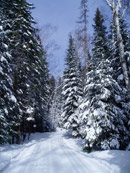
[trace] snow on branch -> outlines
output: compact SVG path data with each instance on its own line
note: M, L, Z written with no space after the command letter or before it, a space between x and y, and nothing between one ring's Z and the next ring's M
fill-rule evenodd
M111 7L112 7L112 0L106 0L107 4Z

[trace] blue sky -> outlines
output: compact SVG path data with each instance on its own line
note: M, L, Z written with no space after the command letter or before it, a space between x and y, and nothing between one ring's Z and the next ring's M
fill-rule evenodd
M32 10L32 15L40 28L42 26L50 23L53 26L57 26L57 32L54 33L53 37L52 37L60 47L60 49L55 52L54 53L54 57L49 60L50 62L50 66L51 72L55 75L61 74L63 72L64 66L64 60L66 51L68 44L68 34L76 28L76 21L77 21L80 14L80 9L79 11L80 4L80 0L28 0L29 3L33 3L35 8L35 9ZM95 13L95 11L97 7L101 7L101 9L104 9L105 0L88 0L88 6L89 10L88 17L88 33L92 35L93 30L92 27L93 20Z

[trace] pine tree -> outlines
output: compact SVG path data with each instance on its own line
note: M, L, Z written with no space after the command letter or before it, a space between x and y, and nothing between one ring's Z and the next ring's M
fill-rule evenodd
M67 51L66 62L66 66L67 66L64 72L63 92L64 100L63 115L62 113L63 120L63 124L65 128L73 130L72 131L73 136L78 136L78 131L79 125L78 121L79 121L75 114L74 114L79 104L81 96L82 96L82 92L80 84L81 84L79 76L79 68L78 70L79 64L77 60L78 60L75 54L74 41L71 35L70 34L69 43L69 47Z
M109 54L108 43L106 36L105 26L103 24L104 20L99 10L97 8L96 15L94 21L95 21L94 30L94 38L93 59L91 71L88 73L88 77L85 90L85 98L83 102L80 106L79 109L81 120L81 133L86 142L85 148L90 151L92 150L107 149L123 149L127 146L129 139L129 133L128 129L125 125L127 121L127 117L123 108L125 97L125 89L123 90L116 81L112 77L113 70L111 67L111 63L108 54Z

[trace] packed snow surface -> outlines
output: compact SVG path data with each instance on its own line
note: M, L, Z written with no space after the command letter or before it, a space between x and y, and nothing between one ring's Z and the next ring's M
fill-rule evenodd
M93 152L89 154L82 151L82 140L73 139L65 130L58 129L57 132L49 133L36 133L32 135L30 141L22 145L8 145L0 146L0 173L130 173L130 151L114 151L116 150L111 151L107 150L108 151Z

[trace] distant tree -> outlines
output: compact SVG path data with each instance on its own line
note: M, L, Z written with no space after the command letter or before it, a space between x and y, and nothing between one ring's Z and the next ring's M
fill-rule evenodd
M56 82L54 93L51 106L50 109L51 118L55 127L60 127L62 123L61 120L61 115L63 112L63 97L62 93L63 83L63 79L60 77L58 81L59 82Z
M69 41L69 47L67 51L66 62L66 67L64 72L63 83L63 92L64 102L62 118L63 126L68 129L71 129L72 131L73 136L75 136L75 137L79 135L78 130L78 125L79 127L78 121L78 117L77 119L75 114L74 116L74 113L78 106L81 100L80 100L82 95L82 91L79 72L79 65L78 58L76 57L74 45L74 41L71 35L70 34Z
M53 98L56 85L56 81L53 75L52 77L51 75L50 80L50 89L52 100Z

